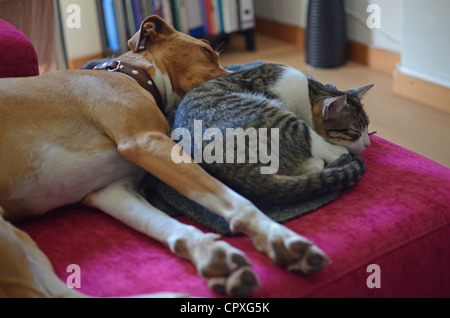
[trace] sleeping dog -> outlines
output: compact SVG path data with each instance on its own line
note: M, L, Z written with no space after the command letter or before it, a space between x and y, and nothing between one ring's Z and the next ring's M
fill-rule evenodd
M217 53L207 43L177 31L155 15L143 20L140 30L129 41L130 51L95 70L64 70L29 78L0 79L0 207L0 253L2 261L0 267L0 295L6 297L71 297L86 296L67 287L55 274L49 261L27 234L13 226L10 222L33 216L38 216L58 207L79 202L87 206L99 209L116 218L125 224L165 244L176 254L191 261L213 290L231 295L243 296L255 291L260 283L245 255L240 251L219 239L217 234L205 233L194 227L180 223L152 206L137 193L137 186L144 174L148 172L160 179L182 194L221 216L229 222L232 231L249 235L257 249L266 254L276 263L288 269L307 273L321 269L329 261L324 253L308 240L267 217L250 202L227 187L193 163L173 163L171 153L176 144L168 137L168 126L164 113L175 107L188 90L207 80L228 73L219 65Z

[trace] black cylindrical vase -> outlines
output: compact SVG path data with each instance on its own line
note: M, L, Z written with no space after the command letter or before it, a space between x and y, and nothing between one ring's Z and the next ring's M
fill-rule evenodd
M309 65L320 68L332 68L340 66L346 63L348 55L348 48L346 30L346 22L344 0L309 0L306 39L306 61Z

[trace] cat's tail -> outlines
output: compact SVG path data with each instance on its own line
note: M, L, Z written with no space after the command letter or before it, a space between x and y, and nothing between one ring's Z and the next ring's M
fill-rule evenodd
M360 179L366 168L362 157L356 154L342 156L336 161L319 172L305 174L296 176L280 175L275 174L271 175L265 175L264 186L258 187L250 193L241 193L250 199L260 202L285 202L303 200L322 194L345 189L354 186Z

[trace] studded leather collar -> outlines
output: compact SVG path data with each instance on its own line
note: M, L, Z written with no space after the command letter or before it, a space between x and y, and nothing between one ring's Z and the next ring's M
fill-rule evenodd
M132 65L128 63L116 60L112 60L100 64L94 67L95 70L107 70L111 72L118 72L123 73L130 76L136 80L141 86L151 93L161 111L164 113L164 108L161 96L153 80L150 75L143 70Z

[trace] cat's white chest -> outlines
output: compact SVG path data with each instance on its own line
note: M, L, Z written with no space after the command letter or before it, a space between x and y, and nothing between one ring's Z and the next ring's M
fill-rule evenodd
M290 67L286 67L281 78L276 83L272 89L272 92L278 96L284 102L288 109L294 113L312 127L313 121L309 94L308 79L302 72Z

